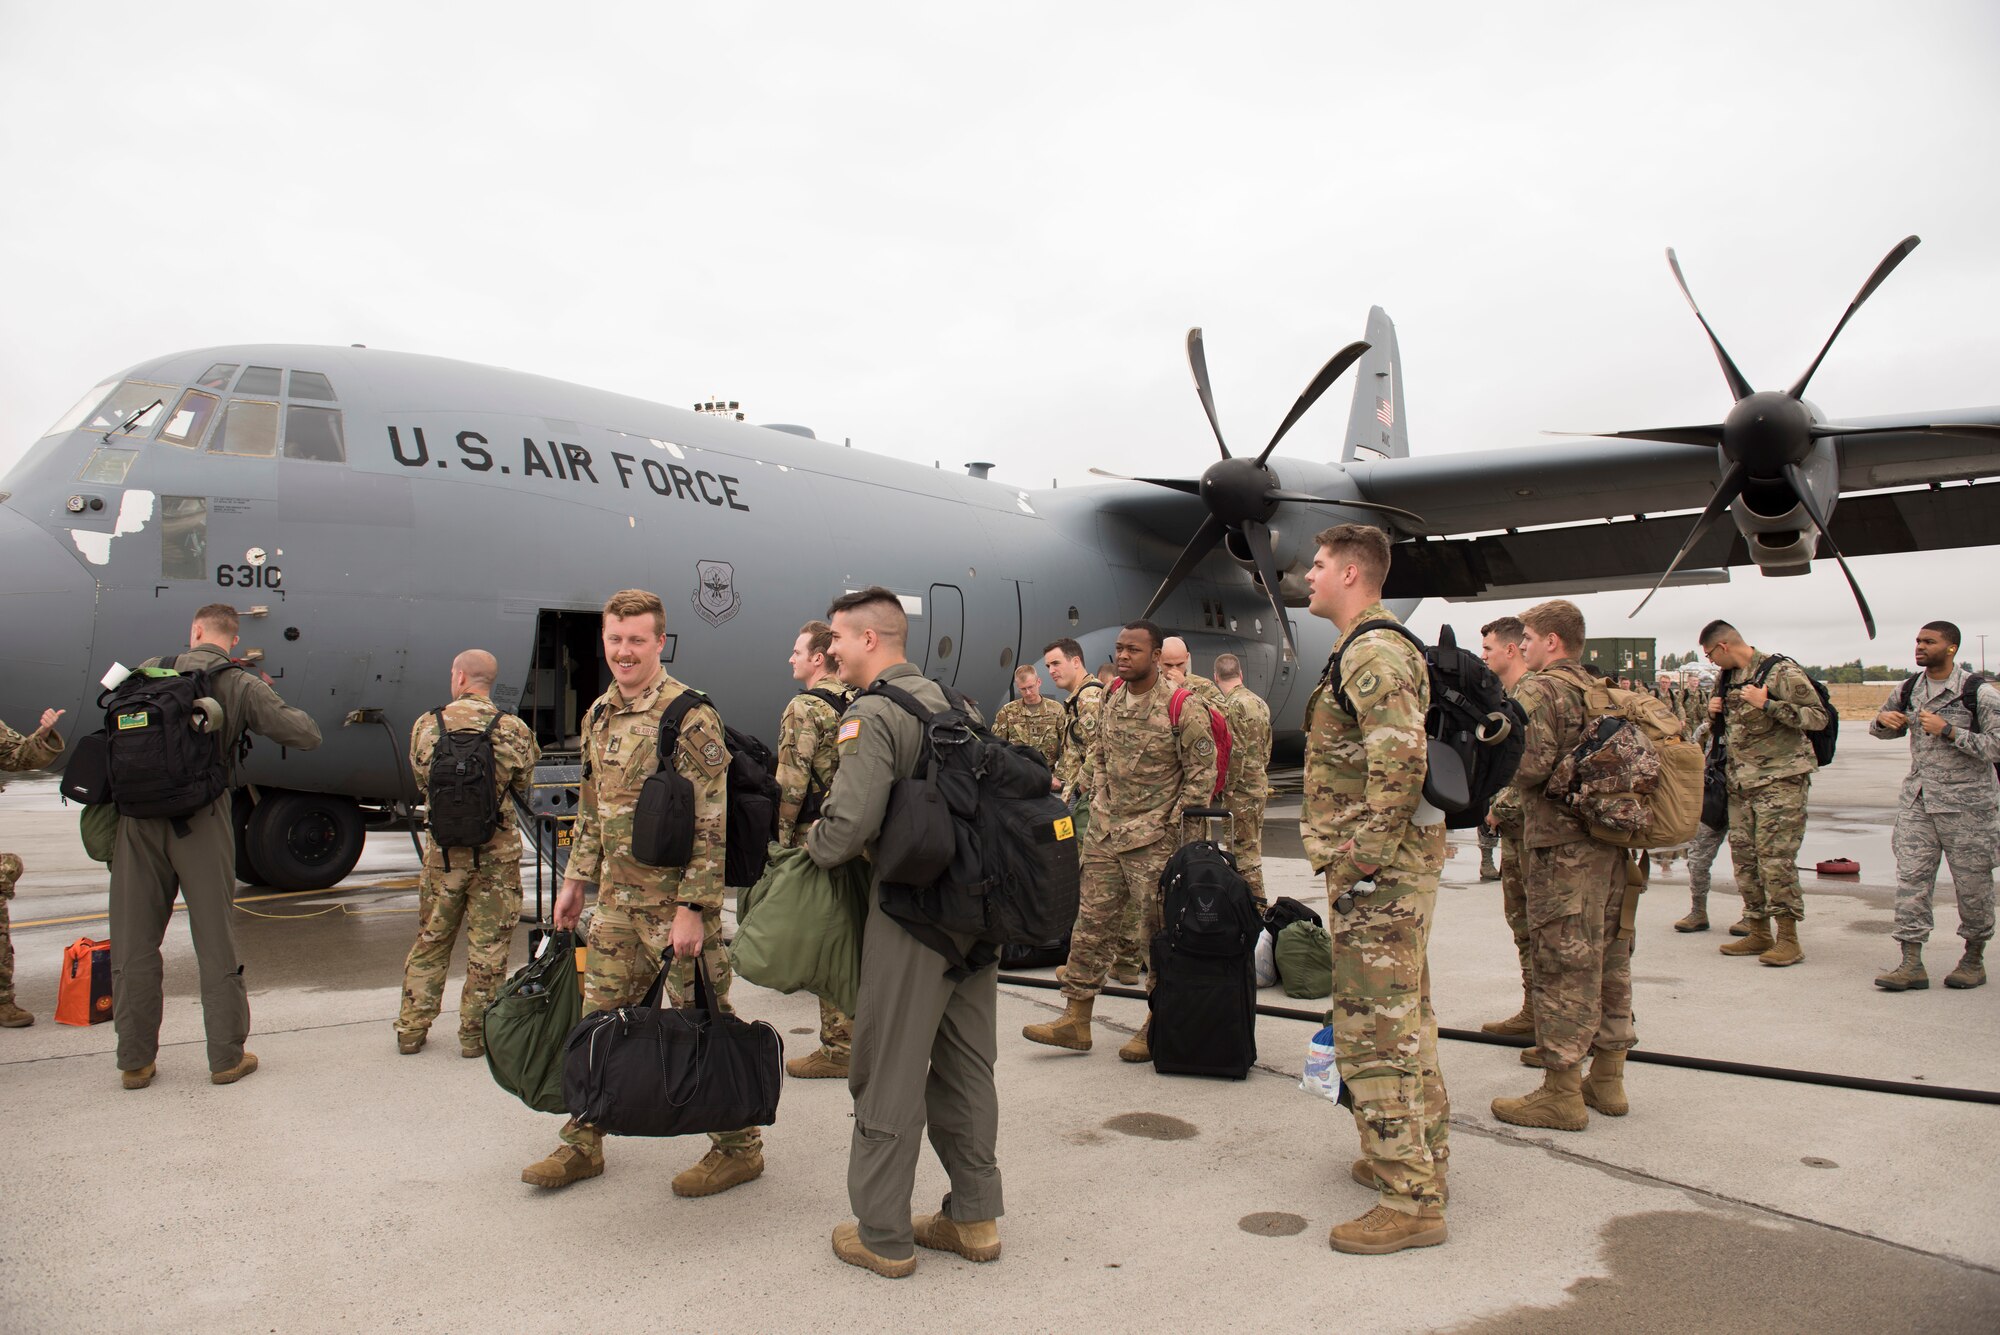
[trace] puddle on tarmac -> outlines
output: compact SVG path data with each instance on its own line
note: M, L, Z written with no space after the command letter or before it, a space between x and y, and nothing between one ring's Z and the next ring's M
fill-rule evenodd
M1858 934L1879 935L1888 935L1892 933L1895 925L1892 919L1863 919L1848 922L1845 926L1847 931Z
M1257 1212L1242 1217L1237 1224L1241 1230L1258 1236L1279 1237L1296 1235L1304 1230L1307 1222L1302 1216L1287 1212Z
M811 1034L816 1032L815 1028L811 1026L799 1026L790 1028L788 1032L797 1035L804 1035Z
M1131 1136L1163 1141L1185 1140L1198 1135L1198 1127L1181 1119L1167 1115L1147 1112L1119 1114L1107 1120L1101 1125L1107 1130Z

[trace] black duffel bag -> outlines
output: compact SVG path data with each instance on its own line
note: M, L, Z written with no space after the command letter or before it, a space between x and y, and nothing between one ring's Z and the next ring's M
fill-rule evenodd
M569 1114L581 1124L615 1135L662 1136L729 1131L774 1123L784 1073L781 1037L769 1023L745 1021L718 1008L703 962L696 957L694 1006L678 1008L661 1006L670 956L639 1006L587 1013L567 1038L563 1072L563 1093Z
M1728 797L1726 783L1726 757L1722 743L1716 742L1705 759L1703 801L1700 820L1702 824L1717 832L1726 832L1728 828Z

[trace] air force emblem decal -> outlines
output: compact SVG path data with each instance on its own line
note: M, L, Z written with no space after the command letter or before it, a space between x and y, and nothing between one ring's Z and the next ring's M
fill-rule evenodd
M720 561L697 561L697 586L691 599L698 614L712 626L719 626L731 618L741 609L741 599L733 586L733 568L731 563Z

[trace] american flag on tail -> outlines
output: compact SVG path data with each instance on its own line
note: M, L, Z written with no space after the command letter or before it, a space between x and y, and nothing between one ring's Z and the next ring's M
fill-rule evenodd
M1390 399L1377 397L1376 418L1385 426L1394 426L1394 409Z

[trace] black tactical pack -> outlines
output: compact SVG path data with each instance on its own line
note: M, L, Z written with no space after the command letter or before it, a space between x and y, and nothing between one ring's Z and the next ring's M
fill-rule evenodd
M723 744L729 756L726 776L727 804L724 884L733 888L747 888L756 884L767 865L769 845L776 837L779 788L775 778L776 757L762 740L724 724ZM697 704L715 708L711 699L701 692L686 689L663 712L658 749L660 766L667 767L686 716Z
M202 669L183 674L172 668L176 653L161 657L161 667L136 669L115 688L102 693L106 755L111 794L121 816L175 820L179 834L186 818L206 807L230 788L230 757L221 736L211 731L196 701L212 695L210 674Z
M478 865L478 850L493 838L502 824L493 736L501 718L497 709L485 727L450 730L441 707L434 711L438 733L427 776L427 816L429 829L450 870L452 848L474 849L474 866Z
M1831 763L1835 756L1839 730L1838 712L1831 703L1829 692L1822 682L1808 674L1807 678L1817 694L1820 704L1826 715L1826 722L1819 728L1805 731L1819 768ZM1770 654L1749 684L1762 687L1778 663L1794 661L1782 655Z
M1193 841L1176 851L1161 875L1162 929L1150 943L1154 985L1149 1001L1151 1020L1147 1038L1156 1072L1244 1079L1256 1058L1254 948L1263 925L1233 855L1214 840ZM1228 814L1220 808L1183 814L1216 818L1218 823Z
M998 959L998 946L1045 946L1068 935L1077 913L1080 868L1073 823L1068 807L1052 792L1050 769L1036 750L999 739L956 705L934 713L900 687L878 682L867 691L890 700L919 720L924 732L921 772L895 784L876 851L882 910L947 961L949 977L960 978ZM947 933L974 937L973 949L961 953Z

